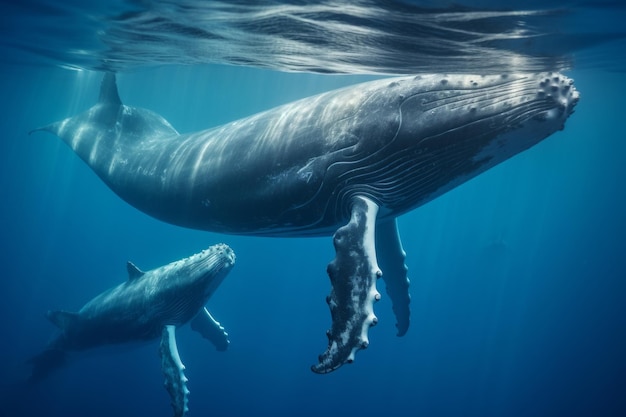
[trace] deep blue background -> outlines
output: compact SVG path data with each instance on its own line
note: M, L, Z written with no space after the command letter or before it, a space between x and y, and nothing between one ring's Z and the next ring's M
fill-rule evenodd
M325 348L330 315L324 299L331 288L324 269L334 255L331 238L299 239L246 238L188 230L164 224L130 207L110 191L58 138L42 133L27 135L29 130L89 108L97 98L100 74L57 69L5 66L0 68L2 138L0 142L0 262L2 266L0 314L3 320L0 414L10 416L49 416L172 415L167 394L163 388L156 343L130 349L84 354L35 388L26 391L16 384L25 373L23 362L43 348L55 330L43 315L49 309L76 310L100 291L124 281L127 259L146 270L189 255L221 241L230 244L237 253L237 265L208 304L210 309L232 335L230 350L221 354L187 327L178 331L178 347L189 377L191 416L303 415L350 416L615 416L626 415L626 189L626 130L623 111L625 75L596 71L572 72L583 98L562 132L451 192L399 219L411 279L412 321L408 335L396 338L393 315L383 287L383 300L375 306L380 325L370 330L370 348L358 354L355 363L327 376L314 375L308 368ZM204 129L311 94L368 79L363 77L304 75L219 66L169 67L120 74L120 95L126 104L149 108L165 116L180 132Z

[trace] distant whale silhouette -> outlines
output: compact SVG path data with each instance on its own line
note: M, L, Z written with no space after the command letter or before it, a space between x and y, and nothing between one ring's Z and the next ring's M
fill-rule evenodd
M375 281L382 275L397 319L398 335L403 335L409 327L409 283L395 218L433 199L538 142L561 128L580 98L570 79L557 73L492 75L429 75L383 79L313 96L208 130L180 135L163 117L148 110L122 105L113 74L105 74L98 103L86 112L42 128L60 137L90 166L111 189L133 206L165 222L187 227L225 233L264 236L334 236L336 258L327 266L332 288L328 300L332 319L328 347L312 370L323 374L354 360L355 352L368 346L368 328L377 322L372 306L380 297Z
M127 268L129 277L127 281L97 296L82 307L79 312L51 311L46 315L61 331L52 341L46 350L31 360L33 366L32 381L40 380L64 362L66 352L83 350L105 345L151 340L161 337L160 350L162 368L165 378L165 385L171 397L175 417L186 414L188 393L184 368L178 353L175 337L175 328L190 322L192 328L214 343L218 350L225 350L229 343L227 334L219 323L213 319L204 305L234 265L235 255L227 245L218 244L192 256L146 272L140 270L129 261Z

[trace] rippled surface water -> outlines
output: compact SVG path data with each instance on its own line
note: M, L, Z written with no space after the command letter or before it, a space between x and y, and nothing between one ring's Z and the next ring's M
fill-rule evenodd
M423 1L411 2L362 0L358 1L219 1L165 0L147 1L53 2L29 0L5 6L2 45L5 57L17 54L20 62L51 64L86 69L122 70L150 65L216 63L252 66L285 71L301 71L325 73L348 73L485 72L557 70L573 67L604 67L622 71L626 68L624 60L626 5L617 1L590 2L520 1L503 3L495 1L453 2ZM604 48L589 53L594 46Z

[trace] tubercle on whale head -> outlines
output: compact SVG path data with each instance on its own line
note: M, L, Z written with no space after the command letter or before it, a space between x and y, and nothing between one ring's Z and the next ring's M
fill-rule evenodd
M445 85L451 89L440 96L433 106L435 111L443 115L439 124L446 126L446 134L440 135L443 126L437 126L439 119L431 117L418 119L421 127L426 122L435 126L434 135L426 134L423 142L429 146L448 143L456 145L463 143L467 150L465 174L442 189L447 190L523 151L535 145L552 134L563 129L567 119L573 112L581 96L574 86L573 80L559 73L547 72L534 74L530 73L515 73L496 76L469 76L449 77L451 81ZM406 108L406 113L413 112L416 106ZM410 127L405 130L410 133L416 129ZM442 194L440 189L435 195Z
M562 123L573 113L573 111L580 98L580 94L575 88L573 80L559 73L553 72L534 74L505 74L500 77L504 79L518 80L513 82L512 99L516 101L520 112L528 113L530 120L535 120ZM507 110L506 106L502 106L503 110Z
M549 124L542 129L549 134L561 128L563 123L572 112L580 97L571 79L559 73L514 73L498 75L482 75L463 74L441 75L434 74L411 79L400 80L396 93L403 97L400 104L401 124L397 136L406 140L407 146L413 141L433 143L484 140L518 128L530 121L545 121Z
M580 94L574 85L574 80L557 73L549 73L539 82L539 89L537 93L538 98L548 100L554 102L554 107L536 117L547 120L558 119L563 121L573 113L576 106L580 99Z
M175 262L188 277L190 284L195 283L201 287L204 292L206 297L210 297L226 276L234 266L236 257L234 251L226 244L221 243L212 246L200 252L182 260Z
M234 251L226 244L221 243L209 247L197 253L185 258L177 260L160 268L165 273L174 273L188 281L193 282L216 275L222 272L228 272L234 266L236 257Z
M228 245L224 243L217 243L206 248L185 258L180 259L176 261L172 262L172 264L176 264L192 262L196 262L204 260L207 256L219 254L227 257L234 263L236 257L234 252L232 248Z
M522 123L519 136L523 133L531 139L524 139L514 138L522 144L517 151L525 149L523 143L526 142L528 147L549 136L553 133L564 129L566 120L573 112L580 99L580 94L574 85L574 80L559 73L545 73L534 76L539 80L536 96L531 98L528 103L521 107L523 111L519 118L524 119L526 111L530 116Z
M215 267L218 263L222 269L222 267L231 268L235 263L236 257L234 252L227 244L219 243L181 260L174 262L180 266L196 269L200 269L208 267Z

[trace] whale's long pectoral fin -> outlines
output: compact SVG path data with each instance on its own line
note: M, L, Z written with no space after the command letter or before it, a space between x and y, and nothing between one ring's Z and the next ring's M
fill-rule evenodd
M42 380L55 370L65 364L66 360L66 351L52 347L45 350L39 354L29 359L27 363L32 366L30 374L27 379L27 382L33 384Z
M200 334L214 344L218 351L225 351L228 347L230 343L227 333L224 328L219 322L215 320L207 309L203 308L194 319L190 323L192 329Z
M382 274L377 264L375 248L375 229L378 206L369 199L362 197L355 197L352 208L351 218L348 224L338 229L334 236L334 244L336 251L336 257L327 267L332 289L327 299L331 311L332 327L327 333L329 341L327 349L319 358L319 363L311 368L315 373L329 373L345 363L352 363L357 351L368 347L368 328L378 323L373 311L373 303L381 298L376 288L376 281Z
M163 330L160 346L160 351L162 370L165 377L165 387L171 398L171 403L174 410L174 417L183 417L188 410L188 397L189 391L186 385L187 379L183 372L185 368L180 359L177 348L175 336L175 326L171 325L166 325Z
M391 220L377 223L376 238L376 248L379 262L381 268L384 272L382 277L385 282L387 293L390 297L396 320L397 335L402 336L407 332L410 321L410 307L409 280L407 276L408 269L405 263L406 254L402 246L397 226L397 220Z

